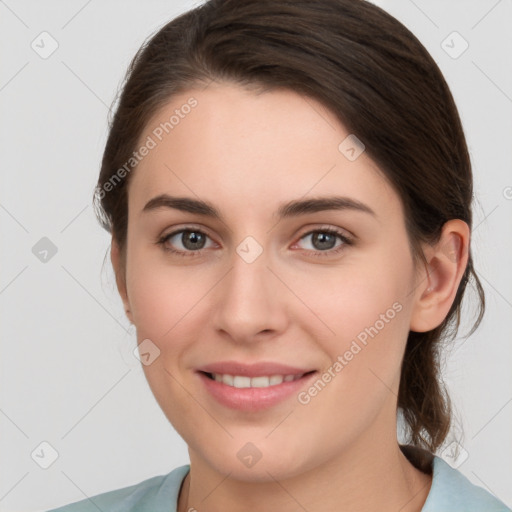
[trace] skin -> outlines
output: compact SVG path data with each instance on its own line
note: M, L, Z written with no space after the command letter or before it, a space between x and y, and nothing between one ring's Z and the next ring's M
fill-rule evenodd
M400 452L396 434L396 405L401 363L409 330L421 332L435 328L446 318L466 266L470 232L467 224L457 218L446 223L438 245L423 247L430 266L415 268L409 248L400 198L365 152L351 162L337 148L349 133L333 114L316 101L286 90L258 94L232 84L214 82L205 89L194 89L176 96L149 121L141 142L193 95L199 104L137 165L129 186L127 247L123 255L113 239L111 255L119 290L130 321L136 326L138 343L148 338L160 349L160 356L143 368L150 387L167 418L188 445L191 469L180 491L178 511L281 510L420 511L430 490L431 477L415 468ZM325 370L346 351L359 333L373 324L397 301L403 307L310 403L303 405L294 396L267 410L251 413L228 409L211 397L193 370L204 364L222 360L282 362L294 366ZM275 211L289 200L328 196L334 193L362 201L376 212L374 216L358 211L324 211L278 220ZM167 208L141 212L148 200L162 193L210 201L223 215L223 221ZM201 231L207 235L204 245L194 256L174 256L155 241L181 228ZM356 241L334 255L333 251L344 243L338 238L327 251L309 232L324 227L336 228ZM255 239L264 252L249 264L235 250L248 235ZM261 451L261 459L250 469L241 463L236 453L249 441ZM190 252L180 234L167 241L167 247Z

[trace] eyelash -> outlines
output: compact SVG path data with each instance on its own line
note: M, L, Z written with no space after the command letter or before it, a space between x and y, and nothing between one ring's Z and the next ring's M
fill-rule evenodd
M338 236L343 242L338 248L324 251L306 251L316 256L322 257L336 255L343 250L347 246L353 245L353 240L337 229L329 227L330 228L323 228L312 230L302 235L299 239L300 240L310 235L317 233L325 233ZM171 238L177 234L187 232L199 233L208 237L208 235L201 230L190 227L184 228L165 235L157 240L157 244L162 246L163 250L178 256L189 257L193 257L202 251L201 250L191 251L182 251L173 249L165 246L165 243Z

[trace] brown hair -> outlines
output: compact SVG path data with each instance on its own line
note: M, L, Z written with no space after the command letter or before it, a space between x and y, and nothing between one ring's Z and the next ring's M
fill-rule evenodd
M462 125L452 96L440 70L426 49L406 27L379 7L362 0L212 0L170 21L144 42L130 64L109 131L94 201L99 221L112 234L124 255L128 220L127 193L131 168L126 167L149 120L173 95L215 80L263 90L285 88L314 98L331 110L352 134L364 142L367 153L375 162L401 198L411 250L415 263L426 263L420 242L438 242L444 223L450 219L462 219L471 227L473 189L471 165ZM410 443L434 452L442 444L450 429L451 407L440 377L439 347L442 339L452 341L459 329L462 299L470 277L474 277L479 301L479 315L468 336L478 327L485 311L484 291L474 269L470 251L467 265L451 308L443 323L429 332L409 332L401 373L398 406L405 420Z

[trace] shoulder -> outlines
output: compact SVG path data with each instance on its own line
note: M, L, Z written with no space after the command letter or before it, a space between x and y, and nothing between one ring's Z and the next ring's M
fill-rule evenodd
M183 480L190 468L189 464L176 468L167 474L153 477L133 485L93 496L46 512L98 512L98 510L105 512L157 512L162 511L175 512L179 490Z
M451 512L509 512L512 510L483 488L473 484L469 479L460 472L453 468L440 457L434 456L432 464L432 472L433 476L431 489L421 512L443 512L448 510Z

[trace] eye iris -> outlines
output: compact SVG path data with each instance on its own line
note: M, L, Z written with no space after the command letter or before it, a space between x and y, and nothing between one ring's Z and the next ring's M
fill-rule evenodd
M331 249L334 247L336 239L335 235L328 233L319 232L321 233L313 233L313 243L316 247L318 241L320 246L319 249Z
M198 232L190 231L185 231L182 235L182 242L184 247L190 250L198 250L202 248L205 242L205 238L203 234ZM200 246L199 248L194 244L199 244Z

